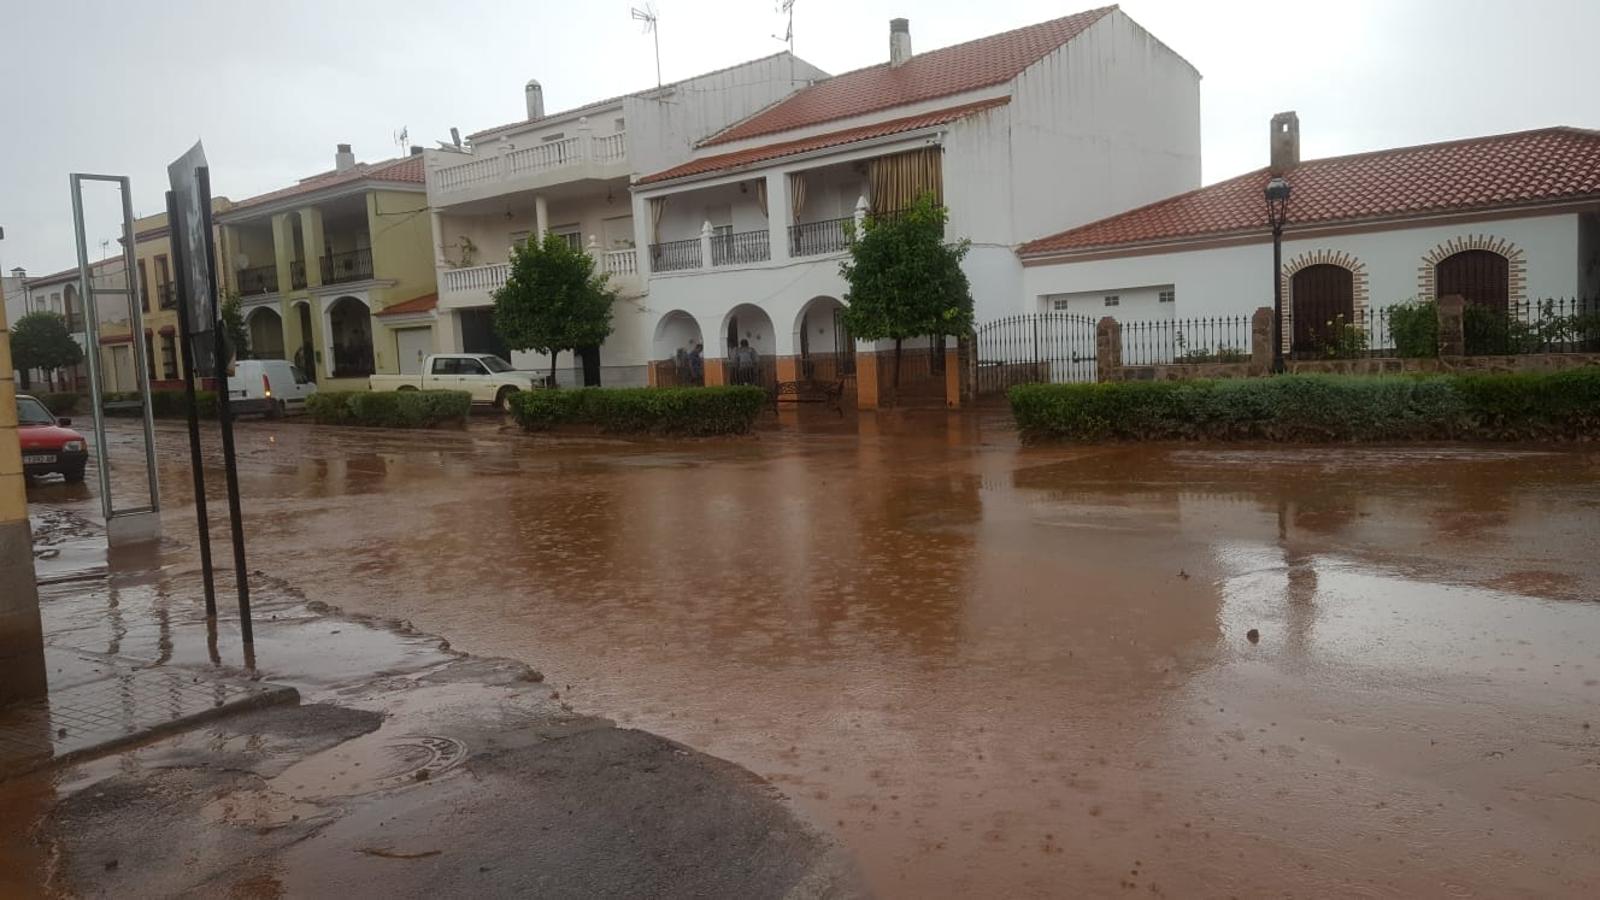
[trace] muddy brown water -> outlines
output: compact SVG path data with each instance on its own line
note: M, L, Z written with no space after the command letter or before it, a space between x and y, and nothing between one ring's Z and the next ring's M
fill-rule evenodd
M841 838L881 896L1240 895L1595 896L1600 874L1600 452L1512 447L1019 447L1003 416L929 412L841 419L821 414L747 440L689 442L524 438L483 419L464 432L408 433L247 422L239 431L252 565L332 605L405 619L469 652L516 657L539 667L569 703L736 761L772 781L809 817ZM192 560L193 529L183 432L160 426L168 554ZM40 486L34 499L71 506L75 489Z

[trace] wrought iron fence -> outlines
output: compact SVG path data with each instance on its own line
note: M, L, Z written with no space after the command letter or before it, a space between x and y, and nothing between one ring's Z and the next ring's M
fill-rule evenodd
M1123 364L1130 366L1169 364L1235 363L1249 361L1251 349L1251 318L1247 316L1219 316L1181 319L1138 321L1121 323Z
M307 287L307 283L305 263L303 260L295 260L290 262L291 284L291 289L302 289Z
M334 284L358 281L372 278L374 273L371 249L358 249L353 251L332 254L321 259L321 266L324 284Z
M698 269L704 264L700 238L694 238L650 244L651 268L653 272L665 272Z
M736 352L730 352L730 357L724 361L725 377L728 384L737 385L752 385L762 387L770 391L775 391L777 387L776 361L769 356L759 358L752 362L738 359Z
M237 278L241 295L247 296L277 292L279 288L276 266L270 265L238 270Z
M1464 347L1466 355L1516 355L1538 353L1600 352L1600 298L1555 298L1539 300L1514 301L1501 305L1467 303L1463 312L1463 331Z
M802 379L816 381L843 381L854 377L856 373L856 358L853 352L840 352L836 353L819 353L803 356L800 361L800 375Z
M980 394L1001 393L1016 384L1095 381L1096 377L1096 321L1087 316L1062 312L1048 312L1008 316L981 325L974 334L975 374L975 391Z
M747 232L718 234L712 237L711 242L712 265L716 266L745 264L770 260L770 239L768 229Z
M853 217L843 217L821 221L791 225L789 229L790 255L796 257L831 253L844 250L849 244L850 225L853 221Z

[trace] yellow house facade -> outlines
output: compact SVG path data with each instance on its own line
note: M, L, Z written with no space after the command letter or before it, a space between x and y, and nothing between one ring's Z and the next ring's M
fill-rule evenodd
M348 145L339 145L333 170L304 179L292 186L235 203L216 218L222 229L218 265L229 270L242 304L252 357L288 359L326 390L365 390L371 373L395 373L435 348L434 311L436 292L431 228L420 147L409 156L372 164L356 163Z

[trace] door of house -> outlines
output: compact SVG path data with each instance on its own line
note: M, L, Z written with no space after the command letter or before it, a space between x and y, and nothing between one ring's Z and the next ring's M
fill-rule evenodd
M1290 287L1293 336L1291 348L1293 353L1318 354L1335 338L1340 328L1354 325L1353 276L1349 269L1330 264L1317 264L1302 269L1292 276Z
M411 328L397 331L396 336L398 362L401 374L420 374L426 356L433 352L432 328Z
M600 350L598 346L591 346L576 349L576 354L581 363L583 375L583 383L585 387L597 387L601 385Z

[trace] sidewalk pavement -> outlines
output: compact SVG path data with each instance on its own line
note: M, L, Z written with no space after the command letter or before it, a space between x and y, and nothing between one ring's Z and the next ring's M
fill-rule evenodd
M264 575L254 575L256 638L253 656L243 654L231 608L209 629L198 599L198 573L145 558L112 556L108 576L40 586L53 689L48 708L0 713L0 793L0 894L140 897L183 895L398 897L451 895L573 897L853 897L863 893L852 867L831 839L797 819L774 788L747 771L662 738L573 711L539 673L516 661L468 657L402 623L342 616ZM219 606L232 599L231 586L219 585Z

